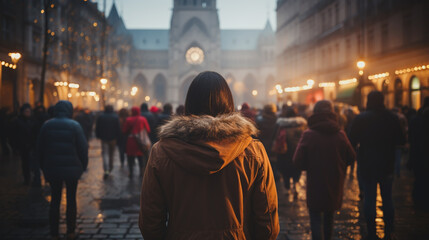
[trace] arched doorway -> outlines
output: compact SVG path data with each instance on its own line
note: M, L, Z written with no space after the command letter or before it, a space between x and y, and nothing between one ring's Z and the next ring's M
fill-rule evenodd
M394 96L395 106L398 107L403 105L403 85L401 79L397 78L394 85L395 89Z
M418 110L421 106L421 83L419 79L415 76L413 76L410 81L410 106L415 109Z
M194 76L189 76L185 81L184 80L180 89L179 96L179 104L185 104L186 96L189 88L194 78Z
M133 84L135 86L139 88L135 97L136 99L136 103L143 103L144 99L145 96L148 95L149 91L148 90L148 84L147 80L143 74L139 73L135 78Z
M167 83L166 79L163 74L159 74L155 77L154 82L154 96L156 100L157 101L162 103L165 104L166 100L166 93Z

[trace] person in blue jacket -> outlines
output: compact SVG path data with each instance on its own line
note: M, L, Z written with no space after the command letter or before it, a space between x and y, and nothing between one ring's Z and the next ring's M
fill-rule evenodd
M64 182L67 190L67 209L66 213L67 223L67 239L75 239L76 217L76 195L78 180L87 167L88 161L88 144L84 133L79 123L72 119L73 111L73 105L68 101L59 101L54 108L54 118L43 124L37 142L37 155L46 180L48 181L51 187L51 200L49 213L50 231L53 239L59 239L59 223L61 194Z

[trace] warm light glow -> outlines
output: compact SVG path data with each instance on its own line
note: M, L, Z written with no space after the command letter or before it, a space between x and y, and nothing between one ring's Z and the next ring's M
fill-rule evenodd
M361 70L359 72L360 77L361 76L365 73Z
M368 76L368 79L371 80L375 80L381 78L385 78L389 76L390 74L387 72L384 73L376 74Z
M129 93L133 96L135 96L136 95L138 91L138 87L134 86L133 86L131 90L131 93Z
M253 96L257 96L258 95L258 91L257 90L253 90L252 93Z
M128 107L129 105L128 101L127 103L126 101L124 104L124 107Z
M101 87L102 90L105 90L106 88L105 84L104 86L103 84Z
M146 96L145 99L145 101L150 101L151 98L148 96Z
M44 14L45 10L43 8L41 11L41 14Z
M96 96L96 92L92 91L91 91L87 93L89 96Z
M97 27L98 25L97 21L96 23L95 21L93 24L94 27Z
M69 92L67 96L69 97L67 98L69 98L73 97L72 96L71 92L70 94Z
M9 53L8 56L10 56L12 60L13 63L15 64L19 61L22 56L21 54L16 52L17 53Z
M336 83L334 82L322 82L324 83L319 83L319 85L317 86L322 87L335 87L336 85Z
M80 93L78 91L76 94L76 97L80 97Z
M357 79L355 78L351 79L348 79L339 81L340 86L341 85L345 85L355 83L357 82Z
M101 78L100 81L100 83L104 85L107 84L108 80L105 78Z
M281 85L279 84L278 84L274 87L277 89L281 89Z
M307 79L307 84L310 86L314 85L315 81L311 79L309 79L308 81Z
M357 67L360 69L364 69L366 64L364 61L358 61L357 63Z
M75 83L70 83L69 86L69 88L73 88L78 89L79 88L79 84Z

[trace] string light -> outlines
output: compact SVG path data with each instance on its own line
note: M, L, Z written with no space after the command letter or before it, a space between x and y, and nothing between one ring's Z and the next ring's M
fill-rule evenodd
M406 68L398 70L395 70L395 74L398 75L407 73L420 71L427 70L429 69L429 65L421 65L419 66L415 66L411 68Z
M356 78L352 78L352 79L341 80L339 81L339 85L346 85L350 84L357 83L357 79Z

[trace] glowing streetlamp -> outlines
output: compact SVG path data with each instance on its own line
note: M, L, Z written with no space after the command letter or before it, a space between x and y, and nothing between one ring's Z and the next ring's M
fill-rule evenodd
M107 82L108 84L108 79L104 78L102 78L100 79L101 87L101 99L103 107L105 107L105 96L104 91L105 93Z
M364 72L363 71L364 67L365 69L366 63L363 61L358 61L356 65L358 67L359 71L359 75L362 76Z
M258 95L258 91L257 90L253 90L252 93L253 96L257 96Z
M16 64L17 64L20 59L22 56L20 53L9 53L8 56L10 56L13 63Z
M100 82L102 85L106 85L108 82L109 81L105 78L101 78L100 81Z
M136 95L138 91L138 87L134 86L131 88L131 90L130 94L133 98L133 104L135 104L135 95Z

